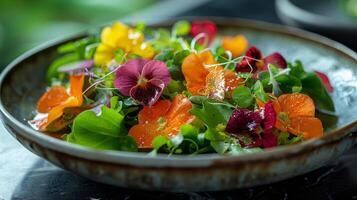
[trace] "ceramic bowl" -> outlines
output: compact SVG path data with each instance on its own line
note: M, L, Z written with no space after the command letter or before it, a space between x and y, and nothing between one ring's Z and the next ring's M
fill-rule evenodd
M324 35L330 37L347 44L357 50L357 18L349 17L344 11L343 6L343 0L276 0L276 7L277 13L279 17L284 23L289 25L298 27Z
M232 19L210 19L218 24L219 34L235 34L240 33L246 35L250 42L260 48L265 55L276 51L280 52L290 61L300 58L308 70L317 70L325 72L330 78L335 91L331 94L336 106L338 120L335 127L329 131L321 138L311 140L294 145L273 148L260 153L231 156L223 156L215 154L209 154L192 156L180 155L167 156L162 154L152 158L143 152L135 153L116 151L99 151L68 143L33 130L26 121L32 118L37 100L45 90L45 73L48 66L56 57L56 50L59 45L86 36L84 34L45 44L26 53L8 65L1 75L0 80L0 106L2 121L9 132L27 149L57 166L93 180L100 182L123 187L151 190L180 191L213 191L246 187L265 184L285 179L308 172L324 165L352 147L357 141L357 134L353 134L357 126L357 55L343 45L318 35L295 29L261 22ZM173 22L156 25L166 27Z

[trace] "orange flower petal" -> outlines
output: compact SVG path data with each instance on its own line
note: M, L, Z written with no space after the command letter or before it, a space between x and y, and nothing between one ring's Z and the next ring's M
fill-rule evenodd
M224 75L226 95L227 98L231 98L233 90L238 86L244 84L244 80L241 78L237 77L234 71L229 70L225 70Z
M173 100L172 104L165 117L167 120L167 124L164 130L163 131L166 135L171 137L177 135L178 131L179 133L180 127L184 124L190 123L196 118L188 113L192 108L192 104L187 97L186 97L182 95L177 95Z
M279 100L274 100L272 101L273 107L274 109L277 115L278 115L277 118L275 125L276 128L282 131L287 131L287 123L281 120L279 116L279 113L283 112L282 111L282 109L278 101ZM256 99L258 105L258 107L260 103L258 102L261 102L262 106L264 106L264 102L263 102L257 98Z
M48 114L46 126L52 122L62 116L64 108L71 107L81 106L83 102L83 98L82 93L84 81L84 75L82 74L80 75L72 75L70 78L70 94L71 96L57 106L51 109Z
M168 100L159 100L159 101L154 104L154 105L150 107L148 106L144 106L144 108L139 112L138 117L139 123L151 123L156 122L159 118L167 113L171 105L171 102Z
M245 50L246 50L248 46L248 42L246 38L242 35L237 35L233 37L231 36L224 36L221 42L221 46L226 50L231 52L233 57L237 57L243 54Z
M288 131L295 135L300 136L298 135L303 135L304 139L308 139L320 137L323 135L323 127L321 122L318 118L312 117L296 117L290 119L289 128L288 126Z
M46 113L50 111L53 108L57 106L67 99L69 96L67 93L66 88L65 88L62 86L52 86L48 91L43 94L37 103L37 111L42 113Z
M184 76L187 83L187 88L189 92L193 95L198 95L205 96L205 92L206 76L207 76L209 72L208 71L204 66L204 64L216 64L216 63L213 56L210 51L206 51L199 54L192 53L184 59L182 66L182 72Z
M149 123L147 124L138 124L132 127L129 131L129 135L133 137L135 140L139 148L152 148L152 142L155 137L160 135L162 133L158 131L159 125L156 123Z
M304 94L298 93L294 93L292 94L284 94L278 97L278 101L281 108L281 112L284 112L291 118L299 116L305 116L314 117L315 115L315 106L313 100L308 96Z
M219 100L223 100L225 96L225 83L224 70L223 68L219 66L220 67L214 67L209 70L209 74L206 77L206 84L205 88L206 92L205 92L208 97L214 99Z
M76 97L78 100L81 105L83 101L83 94L82 96L84 81L84 74L79 74L81 75L74 75L70 76L70 95Z
M181 95L176 95L172 102L165 100L161 100L151 107L144 107L144 109L139 112L139 124L135 125L129 130L129 134L135 139L140 149L141 148L152 148L152 141L155 137L160 135L168 137L172 137L178 134L181 126L186 123L190 123L196 118L188 113L192 107L192 103L185 96Z

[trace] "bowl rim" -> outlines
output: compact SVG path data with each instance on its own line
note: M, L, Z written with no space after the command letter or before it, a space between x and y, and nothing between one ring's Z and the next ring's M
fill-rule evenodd
M272 160L276 160L284 157L297 155L312 151L320 146L330 143L334 143L352 135L351 133L357 131L357 120L332 131L330 131L321 138L309 140L295 145L280 146L257 153L235 155L201 154L193 156L185 155L175 155L159 154L153 157L144 152L131 152L108 150L100 151L75 144L71 144L64 141L49 136L33 129L11 115L6 109L0 96L0 110L2 117L3 124L15 129L16 133L28 140L55 151L85 159L96 161L126 165L132 165L142 167L196 168L199 167L210 167L213 165L222 167L227 166L227 163L241 163ZM219 26L243 27L260 31L271 32L301 39L310 42L329 48L349 59L357 63L357 55L354 51L339 43L320 35L299 29L291 27L253 20L218 17L182 17L168 20L164 22L152 24L152 26L167 26L178 20L210 20L214 22ZM69 37L53 40L42 44L28 51L17 58L4 68L0 76L0 95L7 76L12 70L28 59L44 51L48 48L59 45L72 40L83 37L88 33L83 32Z
M291 0L276 0L275 3L276 8L278 12L278 15L281 15L280 20L281 18L284 22L285 21L287 20L283 17L288 18L297 22L303 23L308 25L312 25L317 27L321 27L327 29L333 27L337 29L342 29L347 30L352 32L357 30L357 27L355 23L349 21L345 22L338 21L333 19L333 18L312 12L298 6ZM300 16L305 16L303 17Z

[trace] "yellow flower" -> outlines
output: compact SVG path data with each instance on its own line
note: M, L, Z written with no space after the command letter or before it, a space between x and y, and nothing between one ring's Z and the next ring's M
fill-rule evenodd
M121 23L117 22L110 27L106 27L102 30L101 37L101 42L97 48L94 56L94 60L96 64L101 65L107 65L114 57L114 52L120 49L127 53L134 54L148 59L153 57L155 52L150 44L144 42L144 35L140 32L133 29Z

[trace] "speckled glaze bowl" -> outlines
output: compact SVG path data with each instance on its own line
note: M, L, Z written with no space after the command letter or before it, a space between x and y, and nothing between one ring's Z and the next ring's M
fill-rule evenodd
M151 158L145 153L134 153L115 151L99 151L68 143L33 130L27 123L35 109L36 101L45 90L45 73L47 68L56 56L56 48L63 43L85 36L81 35L47 44L26 53L13 62L2 72L0 80L0 106L2 121L9 132L29 150L60 167L96 181L118 186L151 190L182 191L211 191L246 187L265 184L281 180L311 171L327 163L347 150L357 142L357 134L353 134L357 129L357 54L338 43L317 35L296 29L259 22L230 19L211 19L218 24L220 34L234 34L241 33L246 35L251 43L254 44L266 54L278 51L290 61L300 58L309 70L317 70L327 73L331 79L334 90L332 94L336 107L338 120L335 128L327 132L322 138L311 140L295 145L278 147L259 153L234 156L222 156L215 154L211 154L192 156L175 156L159 155ZM169 22L158 26L166 26L172 24Z

